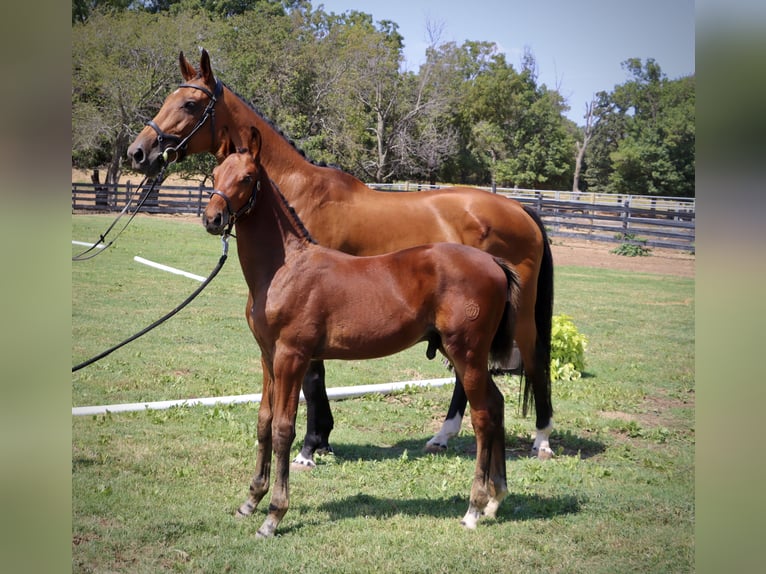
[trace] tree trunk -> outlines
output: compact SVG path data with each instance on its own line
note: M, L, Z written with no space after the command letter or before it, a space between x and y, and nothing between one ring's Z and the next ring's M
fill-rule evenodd
M594 101L586 102L586 111L584 116L585 124L583 131L583 139L582 143L576 141L576 152L572 191L579 192L579 183L582 164L586 149L593 133L593 113Z

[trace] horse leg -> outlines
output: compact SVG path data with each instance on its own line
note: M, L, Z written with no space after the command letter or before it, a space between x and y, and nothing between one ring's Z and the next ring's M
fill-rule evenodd
M256 462L255 473L250 486L248 498L242 503L236 512L237 517L243 517L250 516L269 489L272 451L272 422L273 418L272 403L273 396L270 375L265 363L262 358L263 374L263 387L262 400L258 411Z
M467 402L467 398L460 378L456 376L456 380L451 401L444 421L438 433L425 444L424 451L431 453L436 453L446 451L448 440L458 434L461 428Z
M545 364L550 361L549 353L545 352L545 344L538 339L533 316L525 307L519 318L516 330L516 339L522 357L525 379L525 410L527 403L527 384L531 388L536 414L536 432L531 454L543 460L553 457L553 452L549 443L549 437L553 428L550 376L550 366Z
M314 453L324 454L333 452L329 442L329 436L334 426L334 421L331 411L325 385L325 369L322 361L312 361L303 380L303 391L307 408L307 428L302 449L292 462L291 466L293 470L303 470L315 468Z
M481 516L494 516L499 505L507 494L505 451L505 433L503 417L503 397L485 368L468 368L465 373L464 384L471 409L471 419L476 437L477 452L475 472L470 494L468 510L461 521L462 525L469 529L475 529Z
M257 532L258 538L267 538L272 536L289 508L289 488L290 450L295 437L295 420L298 407L301 379L308 365L297 357L291 355L285 357L280 361L275 360L273 404L272 434L275 470L275 478L266 518Z
M490 375L488 375L488 386L490 393L490 414L493 430L490 465L490 498L487 505L483 511L483 516L494 517L500 504L507 494L505 447L504 404L504 397L495 384Z

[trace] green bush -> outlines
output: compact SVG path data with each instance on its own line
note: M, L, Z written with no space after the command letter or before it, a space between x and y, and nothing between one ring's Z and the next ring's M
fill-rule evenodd
M587 347L587 339L585 335L579 333L571 318L571 317L563 315L553 315L551 341L551 376L553 380L578 380L581 376L585 366L585 351Z
M639 239L638 237L633 234L627 233L620 233L616 237L624 242L610 252L612 253L624 256L634 257L639 256L647 256L651 254L651 249L645 246L646 240Z

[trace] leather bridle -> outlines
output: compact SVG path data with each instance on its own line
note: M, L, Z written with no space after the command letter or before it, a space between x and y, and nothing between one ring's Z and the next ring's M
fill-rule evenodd
M227 208L228 224L226 234L231 234L231 230L238 219L248 214L253 208L255 204L257 194L260 190L260 178L257 178L247 202L237 211L233 211L230 199L228 196L219 190L213 189L210 193L211 197L216 195L224 199Z
M202 116L196 125L186 137L182 138L172 134L168 134L162 131L160 127L152 120L148 121L147 125L151 127L156 132L161 152L161 156L166 165L168 164L180 161L185 157L188 144L189 141L206 122L210 117L211 123L211 132L213 140L215 139L215 118L214 108L216 103L223 93L223 83L218 79L213 93L207 87L190 84L181 84L178 88L191 88L199 90L205 93L210 99L204 111ZM164 147L166 143L168 147Z

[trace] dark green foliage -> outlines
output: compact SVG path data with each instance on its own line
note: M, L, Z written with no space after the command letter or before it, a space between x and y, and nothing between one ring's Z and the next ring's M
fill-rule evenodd
M396 24L356 10L332 15L306 1L234 0L75 0L72 5L72 161L75 168L105 168L108 182L116 181L125 166L126 148L180 80L176 57L182 49L194 63L200 46L208 49L217 75L281 129L312 160L337 165L365 181L409 180L542 189L571 189L579 128L562 114L569 109L561 93L538 82L535 56L528 50L515 68L492 42L434 43L426 50L427 61L416 71L402 69L403 39ZM602 92L595 108L595 131L586 153L580 180L588 190L661 195L694 195L694 77L667 81L656 62L633 59L624 64L632 79L608 93ZM209 177L210 161L190 157L178 170L192 176Z

